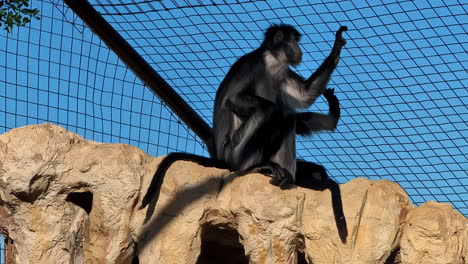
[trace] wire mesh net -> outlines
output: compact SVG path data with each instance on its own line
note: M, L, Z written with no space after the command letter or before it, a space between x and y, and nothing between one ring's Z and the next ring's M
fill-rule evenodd
M347 41L340 62L328 86L334 88L342 106L342 114L337 130L331 133L319 133L307 138L298 138L297 151L299 157L324 165L332 178L342 183L357 177L398 181L417 205L429 200L450 203L462 213L468 215L468 154L467 131L468 108L467 41L466 35L468 4L461 1L328 1L310 3L293 1L115 1L94 0L89 1L104 17L210 125L214 98L218 86L236 59L258 47L262 39L264 30L274 23L292 24L302 33L301 46L304 52L303 63L294 70L305 77L314 72L331 50L335 32L341 24L349 27L345 35ZM53 122L95 141L133 144L153 155L162 155L175 150L207 155L202 142L156 97L135 76L61 1L35 1L43 17L9 35L5 32L0 33L0 64L0 132L28 124ZM309 110L324 113L328 108L326 102L320 98Z
M0 77L0 131L3 132L12 128L30 124L49 122L60 125L89 139L105 142L134 144L152 155L161 155L171 151L186 151L203 153L203 149L199 150L200 142L160 100L152 94L102 41L87 28L61 1L40 1L38 7L41 11L41 20L33 21L29 27L17 29L11 36L5 32L0 35L0 42L2 46Z

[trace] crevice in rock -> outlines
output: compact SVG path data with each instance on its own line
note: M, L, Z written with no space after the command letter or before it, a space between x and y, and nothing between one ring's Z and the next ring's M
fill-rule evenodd
M306 257L304 252L299 250L297 253L297 263L300 264L308 264L307 260L306 262Z
M88 191L84 191L86 192L75 192L69 193L66 199L66 201L70 202L77 206L78 206L84 210L89 215L92 209L93 194Z
M5 236L4 239L4 254L3 258L4 263L11 263L13 264L17 262L15 260L17 252L15 245L14 240L9 237L10 236Z
M400 247L396 248L391 252L389 256L385 262L385 264L399 264L401 263L400 252Z
M298 234L297 239L297 243L296 241L297 247L297 264L309 264L313 263L309 260L309 262L307 262L307 257L304 251L305 251L305 242L304 235L300 234Z
M217 263L230 264L248 264L249 262L248 258L245 254L244 248L239 239L239 234L237 231L227 227L219 226L205 225L202 229L201 237L202 241L201 246L201 252L197 262L197 264L213 264Z

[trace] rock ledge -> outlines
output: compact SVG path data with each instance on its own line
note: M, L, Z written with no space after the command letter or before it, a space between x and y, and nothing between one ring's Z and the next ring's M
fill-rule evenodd
M448 205L431 201L417 208L410 203L407 195L398 184L384 180L355 179L340 186L348 233L346 244L340 240L334 218L329 190L319 191L300 188L281 190L268 183L268 178L257 173L230 179L228 171L214 168L207 168L185 161L176 162L169 169L162 185L157 203L153 202L144 210L137 209L153 175L163 157L155 158L132 146L120 144L104 144L86 140L56 125L42 124L14 129L0 136L0 232L8 236L7 250L9 263L146 263L259 263L390 263L466 263L468 255L468 220Z

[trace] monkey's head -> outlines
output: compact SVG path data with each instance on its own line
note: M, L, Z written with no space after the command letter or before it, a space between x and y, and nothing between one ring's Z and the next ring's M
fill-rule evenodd
M274 25L269 28L265 33L265 38L262 47L271 52L271 54L284 63L295 66L299 64L302 60L302 52L299 46L299 43L301 35L293 26L289 25L282 24L280 25Z

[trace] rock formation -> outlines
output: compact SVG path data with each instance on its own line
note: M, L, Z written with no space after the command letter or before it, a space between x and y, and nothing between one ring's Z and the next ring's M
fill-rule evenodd
M158 196L143 210L137 209L154 173L163 157L155 158L132 146L120 144L104 144L86 140L57 126L45 124L14 129L0 136L0 232L9 238L8 258L16 263L273 263L438 263L465 263L468 256L468 219L447 205L429 202L415 209L406 194L396 183L384 180L376 181L356 179L340 186L348 234L345 244L338 235L329 190L317 191L297 187L289 190L282 190L268 183L268 178L257 173L235 178L226 170L207 168L185 161L177 161L168 169Z

